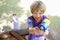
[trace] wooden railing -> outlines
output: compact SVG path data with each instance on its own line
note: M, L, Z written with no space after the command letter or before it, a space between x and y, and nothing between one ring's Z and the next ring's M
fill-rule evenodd
M1 36L0 39L5 40L11 39L12 40L26 40L25 36L28 35L28 29L23 29L19 30L15 30L17 31L13 30L9 31L10 32L5 32L1 34L0 35Z

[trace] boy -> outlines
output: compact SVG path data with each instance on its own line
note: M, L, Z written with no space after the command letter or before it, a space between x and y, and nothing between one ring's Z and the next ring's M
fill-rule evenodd
M16 14L11 15L13 16L12 19L13 24L14 28L14 30L20 30L20 23L19 25L20 21L19 19L16 15Z
M28 17L28 20L29 32L28 40L45 40L45 36L48 35L49 31L48 30L49 27L48 27L50 23L50 19L44 15L43 15L46 9L46 7L44 3L40 1L36 1L33 3L32 4L30 7L32 15L33 16ZM47 22L47 20L48 20L48 21Z

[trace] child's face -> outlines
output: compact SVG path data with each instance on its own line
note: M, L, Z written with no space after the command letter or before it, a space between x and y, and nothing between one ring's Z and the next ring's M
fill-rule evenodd
M16 15L13 15L13 17L16 17Z
M33 17L38 18L39 18L43 15L42 14L41 10L36 10L32 13Z

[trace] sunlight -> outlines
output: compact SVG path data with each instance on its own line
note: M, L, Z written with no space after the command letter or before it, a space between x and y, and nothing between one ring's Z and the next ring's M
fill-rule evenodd
M60 5L59 6L60 2L59 0L40 0L43 1L45 4L47 9L45 13L47 15L55 16L59 16L60 18L59 12L60 14L60 7L59 9ZM36 0L21 0L18 4L18 6L22 7L26 10L28 10L30 6L31 3L35 1Z

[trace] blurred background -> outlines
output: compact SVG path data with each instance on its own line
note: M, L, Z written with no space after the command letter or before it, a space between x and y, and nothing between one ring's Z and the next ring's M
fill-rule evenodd
M35 0L0 0L0 32L2 32L2 30L7 31L11 31L9 30L13 29L13 25L10 21L12 17L11 17L13 13L16 13L17 15L20 19L21 27L20 25L21 29L24 29L28 27L27 24L27 19L30 15L31 17L31 13L29 8L32 2L37 1ZM59 36L60 38L60 14L59 16L60 10L60 0L40 0L44 2L46 6L46 10L45 15L49 16L51 19L50 29L51 29L49 34L48 39L52 40L52 39L56 40L60 40Z

